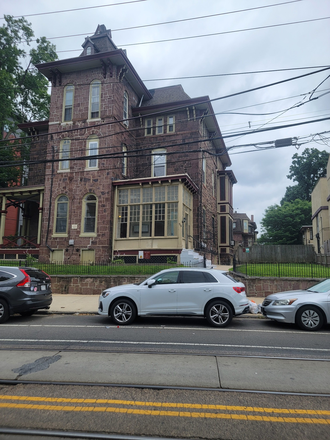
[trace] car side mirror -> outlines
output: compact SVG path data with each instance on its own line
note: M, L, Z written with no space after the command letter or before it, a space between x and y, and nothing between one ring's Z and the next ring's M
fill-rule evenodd
M154 279L150 280L149 281L148 279L147 284L150 289L156 282L156 280Z

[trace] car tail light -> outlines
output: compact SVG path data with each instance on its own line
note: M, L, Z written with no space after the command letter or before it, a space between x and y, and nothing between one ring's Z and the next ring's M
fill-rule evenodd
M238 287L236 286L232 288L238 293L241 293L245 291L245 287Z
M29 275L22 269L19 270L23 273L23 276L24 274L25 278L15 286L19 287L30 287L30 284L31 280Z
M47 278L47 282L49 279L49 282L51 282L51 278L48 274L43 271L42 271L46 276Z

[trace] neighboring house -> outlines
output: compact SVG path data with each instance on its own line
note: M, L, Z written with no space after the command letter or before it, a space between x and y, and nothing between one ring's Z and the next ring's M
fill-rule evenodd
M193 249L204 255L214 263L231 261L234 247L233 228L233 189L236 179L232 171L226 169L231 163L209 97L190 98L180 85L148 90L127 57L126 51L117 48L111 38L111 31L100 25L94 35L85 39L82 53L78 57L37 65L38 70L52 82L50 113L49 121L21 124L20 128L33 138L28 186L1 190L2 207L10 200L24 204L23 235L26 241L24 250L38 255L40 261L67 262L106 262L117 257L124 259L126 263L140 260L154 262L170 258L177 260L183 249ZM0 255L4 247L4 232L0 238ZM7 221L3 208L2 223ZM22 253L23 249L16 249L16 255Z
M238 213L236 212L232 214L233 220L233 235L235 243L235 250L239 246L246 248L250 248L257 240L257 226L254 221L254 217L255 216L251 215L251 219L244 213Z
M300 230L302 238L302 244L305 245L315 245L313 233L313 229L312 225L303 225Z
M314 246L316 254L321 254L330 255L330 229L329 214L330 192L330 157L327 166L327 176L320 178L311 194L312 210L312 227L314 235Z

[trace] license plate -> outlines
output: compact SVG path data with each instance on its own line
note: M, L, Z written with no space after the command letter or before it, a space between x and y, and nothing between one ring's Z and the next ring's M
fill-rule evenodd
M46 285L41 285L41 290L43 290L41 291L46 290Z

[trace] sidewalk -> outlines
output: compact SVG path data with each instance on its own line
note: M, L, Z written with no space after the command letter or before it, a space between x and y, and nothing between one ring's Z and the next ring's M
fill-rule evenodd
M53 294L53 301L49 310L50 313L81 314L97 314L98 306L98 302L99 296L95 295L91 295ZM247 298L253 301L257 304L261 304L264 298L259 298L253 297L255 298ZM262 314L244 314L246 315L241 315L241 317L262 317Z

